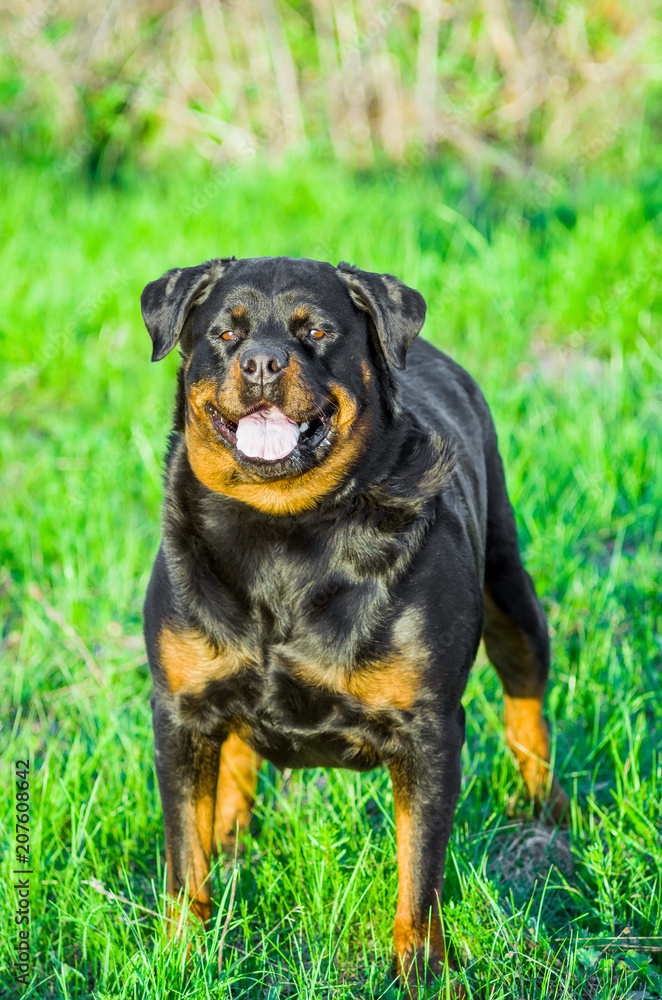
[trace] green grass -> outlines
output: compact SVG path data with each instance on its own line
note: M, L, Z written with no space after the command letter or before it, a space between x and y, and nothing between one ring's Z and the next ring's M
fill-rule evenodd
M313 256L395 273L424 292L430 307L424 335L449 351L478 378L494 411L526 560L549 615L555 657L548 701L558 771L573 801L571 829L552 836L532 820L503 737L501 690L482 652L469 682L463 791L449 852L443 910L472 996L489 998L662 997L662 755L661 641L662 377L659 229L634 186L605 185L563 194L577 221L560 204L540 208L532 194L483 193L450 170L352 176L302 159L273 170L231 170L202 190L193 174L136 178L125 188L85 189L76 178L7 166L0 190L2 302L0 597L4 626L0 682L4 794L0 811L3 842L0 893L0 996L19 997L11 969L17 943L13 890L13 766L19 757L31 759L32 849L31 998L384 997L396 890L391 792L385 774L262 771L256 812L230 909L233 863L220 863L213 874L217 918L204 955L196 942L188 980L184 949L167 944L164 929L163 835L152 760L150 684L141 638L141 603L159 536L161 465L170 412L176 358L153 366L137 303L142 286L168 268L226 254ZM223 972L216 971L223 934ZM508 802L520 793L515 817Z

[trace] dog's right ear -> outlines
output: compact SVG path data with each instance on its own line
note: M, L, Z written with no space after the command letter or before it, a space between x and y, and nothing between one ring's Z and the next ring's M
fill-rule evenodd
M171 270L145 287L141 296L142 316L153 343L152 361L158 361L165 357L179 341L195 307L203 302L209 295L214 285L226 268L236 258L212 260L197 266Z

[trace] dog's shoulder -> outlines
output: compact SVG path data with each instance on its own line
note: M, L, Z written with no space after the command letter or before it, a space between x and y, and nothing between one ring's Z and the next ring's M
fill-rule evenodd
M403 405L428 429L443 435L451 435L458 443L465 441L467 446L479 449L483 440L490 434L493 426L490 410L478 383L459 363L428 341L419 338L411 347L407 357L407 369L397 374Z

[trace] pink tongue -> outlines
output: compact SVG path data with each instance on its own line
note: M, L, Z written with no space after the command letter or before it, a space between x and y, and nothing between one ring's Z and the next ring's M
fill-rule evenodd
M248 457L272 460L281 459L289 455L296 445L299 437L299 429L297 423L293 422L277 408L272 406L267 409L256 412L240 419L237 425L236 438L237 448Z

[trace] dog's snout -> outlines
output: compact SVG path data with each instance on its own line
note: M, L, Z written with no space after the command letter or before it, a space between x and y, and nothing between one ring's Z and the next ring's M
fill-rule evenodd
M274 382L281 374L288 364L289 358L286 352L273 347L250 347L241 354L240 365L244 378L251 384L266 384Z

